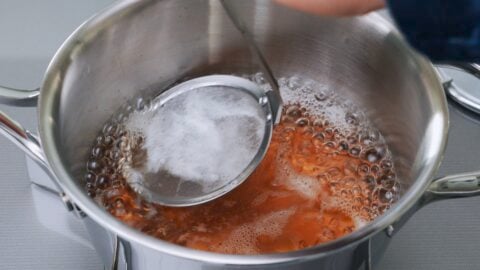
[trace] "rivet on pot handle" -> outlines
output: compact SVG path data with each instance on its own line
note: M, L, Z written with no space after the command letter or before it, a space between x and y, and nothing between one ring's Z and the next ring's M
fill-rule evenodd
M25 129L18 123L8 116L4 112L0 111L0 133L16 145L38 164L49 176L53 181L56 187L59 191L59 196L62 200L67 210L71 211L76 209L67 197L67 196L63 191L52 172L43 154L40 142L36 135ZM21 90L10 88L0 86L0 103L18 106L35 106L39 94L39 90Z

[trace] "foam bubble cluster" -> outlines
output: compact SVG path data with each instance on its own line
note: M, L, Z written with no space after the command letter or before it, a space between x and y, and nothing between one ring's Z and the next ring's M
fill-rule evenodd
M262 216L259 219L252 222L243 224L232 231L228 237L218 245L219 252L233 254L256 254L261 251L256 244L258 238L265 237L274 238L279 237L282 233L283 229L291 216L295 211L294 207L288 209L276 211Z

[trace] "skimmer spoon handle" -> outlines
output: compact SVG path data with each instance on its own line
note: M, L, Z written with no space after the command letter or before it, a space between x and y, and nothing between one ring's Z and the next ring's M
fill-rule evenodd
M272 114L274 125L279 123L283 105L283 101L280 92L277 79L276 80L270 67L264 56L257 45L253 37L252 33L247 26L241 19L237 9L234 7L233 2L239 0L218 0L220 1L230 20L231 20L235 27L241 34L248 46L251 52L258 63L268 82L272 89L272 91L268 91L267 94L273 109Z

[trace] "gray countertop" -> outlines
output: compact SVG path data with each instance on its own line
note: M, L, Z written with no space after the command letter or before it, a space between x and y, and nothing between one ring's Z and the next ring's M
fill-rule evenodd
M28 177L24 154L4 138L0 137L0 269L52 269L102 269L101 263L88 241L76 241L64 234L58 233L42 220L36 210L35 196ZM0 83L14 87L33 88L39 85L49 60L65 38L84 20L111 2L111 0L84 0L80 1L60 0L27 1L21 0L1 0L0 8ZM418 212L394 238L377 270L418 270L479 269L480 261L480 211L476 206L480 205L480 197L439 202L428 206ZM461 111L455 104L450 104L451 131L445 158L439 173L441 175L480 169L480 118ZM1 110L11 115L27 127L34 130L36 121L35 109L0 106ZM69 221L68 230L86 238L84 230L78 221ZM465 84L480 91L480 86L466 80ZM46 223L56 224L54 220Z

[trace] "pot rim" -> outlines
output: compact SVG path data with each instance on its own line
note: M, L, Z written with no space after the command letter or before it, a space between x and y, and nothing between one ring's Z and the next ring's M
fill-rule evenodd
M72 58L77 57L75 53L105 28L112 24L131 9L142 8L151 1L124 0L114 3L103 11L92 17L82 24L72 33L55 54L48 67L42 85L39 101L39 132L44 152L52 170L59 180L60 186L67 195L77 206L97 223L118 235L122 239L140 244L160 252L183 258L216 264L251 265L273 264L305 260L322 257L360 243L364 240L383 230L400 219L423 195L440 164L446 145L448 130L448 110L445 94L437 75L431 63L411 50L401 36L390 23L378 14L374 13L364 15L363 19L375 21L379 30L394 34L398 39L398 52L411 59L421 75L425 84L429 86L430 95L435 95L433 107L437 118L435 129L439 130L439 139L432 142L429 148L428 160L423 161L424 167L416 181L395 205L384 214L360 229L333 241L324 243L317 246L293 252L261 255L228 255L196 250L173 244L142 233L118 220L100 207L90 198L76 182L74 177L65 169L66 167L59 154L58 135L55 130L59 123L57 123L62 84L65 75L62 71L70 64Z

